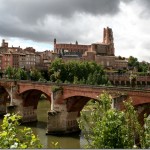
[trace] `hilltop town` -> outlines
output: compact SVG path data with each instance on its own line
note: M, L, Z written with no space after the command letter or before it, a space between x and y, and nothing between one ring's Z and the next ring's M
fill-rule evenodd
M2 73L8 66L15 68L22 68L26 70L31 70L29 69L34 68L42 70L46 70L51 62L56 58L60 58L64 60L65 61L71 60L88 61L94 61L98 64L100 64L107 70L123 71L132 70L138 70L136 69L138 68L133 65L129 65L129 59L124 57L119 56L115 56L115 49L113 37L113 32L111 28L108 27L103 29L103 39L101 42L97 42L86 45L79 44L77 40L74 44L70 43L69 44L65 43L58 43L56 39L54 39L54 49L52 50L46 50L42 52L40 52L36 51L33 47L27 47L24 49L19 46L17 47L12 46L10 47L8 43L3 38L0 48L0 69ZM145 62L144 61L144 66L145 64L149 67L149 63ZM131 57L131 59L134 58L135 57Z
M55 58L59 57L66 61L70 60L91 61L96 61L94 62L99 63L103 66L109 68L119 69L123 68L127 68L128 61L125 58L121 59L119 57L115 56L115 51L113 37L113 33L111 28L107 27L108 28L104 28L103 35L103 40L102 42L94 43L88 45L84 45L80 44L76 41L75 44L69 43L71 44L61 43L57 43L56 39L54 39L54 50L46 50L42 52L38 52L32 47L28 47L24 49L23 50L20 46L18 47L10 47L8 43L3 39L2 42L0 49L0 70L4 70L9 66L17 68L24 68L28 70L29 69L34 67L38 69L45 69Z

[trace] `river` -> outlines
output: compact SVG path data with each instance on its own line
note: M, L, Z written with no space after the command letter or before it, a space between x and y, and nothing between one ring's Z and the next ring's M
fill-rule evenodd
M85 142L83 136L82 136L78 133L79 134L74 134L67 136L58 136L46 135L47 119L47 112L50 108L50 104L48 100L40 100L38 104L37 111L38 122L30 123L23 124L23 126L25 126L30 127L33 131L36 136L37 134L41 142L45 149L46 148L53 148L52 146L52 142L57 142L59 143L59 147L63 149L76 149L83 148L83 146ZM2 123L2 119L1 118L0 123Z

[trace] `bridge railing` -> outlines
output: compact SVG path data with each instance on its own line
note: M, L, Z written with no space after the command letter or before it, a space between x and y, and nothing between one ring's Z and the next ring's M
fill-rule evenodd
M104 85L92 85L82 84L78 84L62 83L57 83L48 81L46 82L39 81L23 80L15 80L16 84L19 83L29 84L33 84L48 85L52 85L63 86L78 87L94 88L98 88L109 89L114 89L114 88L118 89L122 89L126 90L124 89L130 90L128 89L135 90L150 90L150 85L139 85L135 87L131 87L129 84L129 86L125 85L127 86L115 85L108 85L110 86ZM0 79L0 82L14 82L14 80L12 79Z

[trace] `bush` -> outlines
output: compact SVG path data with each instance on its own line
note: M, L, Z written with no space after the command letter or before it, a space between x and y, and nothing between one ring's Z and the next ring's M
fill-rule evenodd
M42 148L42 146L38 138L38 137L35 136L32 131L31 128L26 128L26 127L23 129L19 129L19 121L21 118L21 116L15 114L11 115L10 114L6 114L3 120L2 129L2 131L0 133L0 148L4 148L7 149L11 148L14 149L18 148L22 149L27 148Z

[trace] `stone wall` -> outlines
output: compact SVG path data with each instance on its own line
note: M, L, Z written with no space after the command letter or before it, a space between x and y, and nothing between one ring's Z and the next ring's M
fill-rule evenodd
M47 134L63 134L75 132L80 130L79 129L77 121L77 116L78 112L64 112L66 111L62 112L61 112L52 111L48 112L48 117L47 130Z
M22 117L22 121L25 122L32 122L37 121L37 110L32 108L34 107L32 106L28 106L30 107L23 107L23 109L21 113L20 114Z

